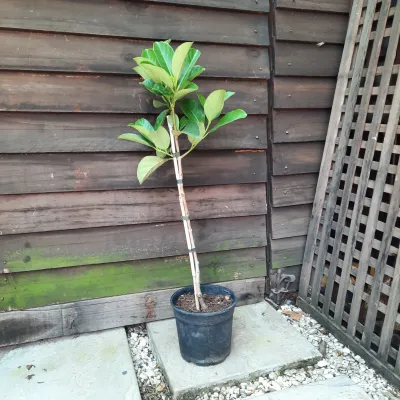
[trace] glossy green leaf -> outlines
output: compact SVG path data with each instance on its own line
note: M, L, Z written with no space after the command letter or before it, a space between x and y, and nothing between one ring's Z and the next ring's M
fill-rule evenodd
M163 150L168 150L168 149L170 145L170 136L168 132L163 126L159 126L157 130L157 131L152 134L152 138L157 147Z
M183 133L187 134L187 135L195 138L199 138L200 136L200 132L199 127L197 122L193 121L189 121L186 125L181 131Z
M168 161L166 160L156 156L145 156L139 163L137 169L137 177L139 181L140 185L141 184L158 168L166 162Z
M191 47L193 43L194 42L186 42L178 46L175 51L172 60L172 71L173 75L177 81L179 80L185 60Z
M171 43L171 39L168 39L164 41L165 43L170 44Z
M204 107L205 101L206 100L204 96L202 94L198 93L197 92L197 96L202 106Z
M225 90L216 90L211 93L207 98L204 105L204 111L207 118L209 122L210 122L216 118L221 112L223 108L224 104L224 100L226 92Z
M154 147L153 143L149 142L146 138L141 135L140 135L133 133L125 133L118 136L118 139L130 141L139 143L149 147Z
M246 118L247 116L246 112L240 109L238 109L229 112L222 117L217 123L209 132L211 133L215 131L219 128L225 125L240 119Z
M185 88L186 89L182 89L176 92L174 96L175 101L176 101L193 92L197 90L198 90L198 86L196 84L192 83Z
M160 67L170 75L172 75L172 60L174 53L174 52L172 48L169 43L163 42L155 42L153 45L153 50L154 50L157 61L157 65Z
M128 124L128 126L134 126L132 127L139 126L140 126L150 131L154 131L154 129L152 125L147 119L143 118L140 118L142 119L138 119L135 123Z
M148 58L142 57L136 57L132 59L139 65L148 63L146 64L153 64Z
M195 138L191 136L188 137L189 140L192 145L192 146L196 146L201 140L203 140L206 133L204 123L198 123L199 131L200 133L198 138Z
M185 116L184 116L180 119L179 128L181 131L186 125L189 121L187 117Z
M168 87L171 89L173 88L173 81L171 77L163 68L149 64L142 64L141 63L140 68L144 69L145 73L150 77L150 79L156 83L163 83Z
M205 121L205 117L203 107L199 101L194 99L185 99L180 102L180 106L182 110L182 111L188 119L190 121L200 122L204 122Z
M167 107L167 105L166 104L162 102L157 100L153 100L153 107L156 108L160 108Z
M163 125L165 119L169 111L168 109L161 112L156 119L156 121L154 127L155 130L158 130L159 127Z
M153 82L151 79L147 79L140 83L141 84L146 87L146 89L150 91L150 92L160 96L168 97L172 96L172 90L161 84Z
M143 50L141 56L144 58L148 58L146 59L150 60L153 65L157 65L157 59L154 50L150 48L151 49L147 49Z
M195 49L191 48L188 53L183 65L180 77L178 81L178 85L179 89L181 87L187 82L192 70L195 65L201 54L200 51Z
M160 151L156 151L156 156L160 157L161 158L165 158L167 155L164 153Z
M140 65L138 66L133 68L133 70L139 74L144 80L150 80L151 78L147 71L141 66Z
M235 92L227 91L225 95L224 101L225 101L231 97L235 94Z
M197 65L195 66L194 66L188 78L189 81L191 81L197 77L206 70L205 69L205 68L201 66Z
M175 113L175 126L172 119L172 115L168 115L167 118L168 126L172 125L170 126L174 127L174 125L177 129L179 126L179 118Z

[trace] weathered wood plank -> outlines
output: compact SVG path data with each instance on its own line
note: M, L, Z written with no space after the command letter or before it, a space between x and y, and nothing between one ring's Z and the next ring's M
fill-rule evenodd
M306 240L306 236L300 236L294 237L271 240L271 252L272 268L285 268L285 267L301 265L303 258L304 249Z
M185 255L187 250L181 221L161 224L154 224L134 225L42 233L34 233L4 236L0 242L0 250L1 271L16 272L85 265L117 262ZM244 217L198 220L193 221L193 229L196 242L196 247L199 253L266 246L266 235L265 216L248 216Z
M276 76L301 76L324 77L336 77L338 72L343 48L341 45L327 44L319 47L312 43L279 42L275 44L275 66Z
M176 40L229 43L264 45L268 45L268 20L264 14L231 12L220 10L202 8L176 7L160 4L150 4L146 2L115 0L104 2L93 0L74 1L54 0L49 8L48 0L37 0L29 5L23 0L3 0L1 5L0 22L0 27L5 28L70 33L137 38L159 39L164 40L170 38Z
M194 6L209 7L226 9L231 10L236 10L251 11L267 13L269 10L269 0L258 0L257 2L250 0L246 0L241 2L237 2L236 0L177 0L145 0L148 2L160 3L164 3L176 5L185 5Z
M134 113L152 113L156 111L152 105L153 95L147 91L137 78L124 76L96 75L83 75L77 74L67 75L11 72L2 72L0 76L0 111L64 112ZM237 92L226 104L226 111L238 108L243 108L250 114L267 114L267 81L261 80L257 81L245 80L238 81L230 80L211 80L199 79L198 84L201 92L207 94L218 88Z
M303 108L331 108L335 89L336 78L305 78L283 77L275 78L274 91L274 108L284 108L282 109Z
M73 115L66 113L22 113L6 112L1 114L0 123L0 145L1 153L40 153L73 152L108 152L131 151L148 151L147 147L138 144L116 139L120 134L134 131L126 125L143 117L155 121L152 115L135 114L83 114L77 113ZM219 129L217 134L210 136L199 144L198 148L204 150L247 149L266 149L267 145L266 122L266 117L259 115L250 115L244 120L240 120ZM182 149L190 147L187 141L182 141Z
M140 55L143 49L152 47L152 42L148 41L105 37L87 36L69 34L3 30L0 33L0 69L26 71L45 71L94 73L137 74L132 69L135 64L132 58ZM202 76L213 77L260 78L265 79L269 77L268 48L231 45L221 45L196 43L195 47L201 51L200 63L207 68ZM180 44L174 41L171 45L175 48ZM224 57L219 56L224 53Z
M274 144L272 148L273 164L273 175L286 175L318 172L320 167L322 155L324 147L324 142L311 142L309 143L296 143Z
M303 109L299 110L274 110L273 115L274 120L273 135L273 143L298 142L321 141L325 140L329 122L330 110L328 109L320 109L306 110Z
M272 208L271 210L272 232L272 238L275 239L286 238L306 235L311 215L311 205L299 205L299 206Z
M173 311L169 304L169 299L175 289L164 290L87 300L21 311L12 311L5 313L0 313L0 347L24 343L37 340L119 327L173 317ZM220 283L223 285L234 290L238 297L238 305L244 305L262 301L264 293L265 278L251 278Z
M295 0L297 1L289 0L276 0L276 8L284 8L302 10L308 10L328 12L349 13L350 10L351 0L323 0L325 1L317 0Z
M318 176L317 174L304 174L300 175L280 176L271 176L272 200L272 206L277 207L288 206L313 203Z
M165 189L110 191L74 193L19 195L8 195L0 196L0 224L3 235L10 234L99 227L175 221L180 220L181 212L178 205L178 194L176 188ZM265 214L266 195L265 190L265 184L209 186L203 187L189 187L186 192L186 197L191 214L191 219L233 217Z
M277 9L275 13L276 17L276 30L277 40L312 42L316 44L321 42L330 43L344 43L348 21L348 16L344 14L322 13L309 11L305 11Z
M88 154L65 153L61 154L11 155L0 155L0 194L17 194L78 191L129 189L140 188L175 187L176 183L172 163L166 164L154 173L141 187L136 177L137 164L144 155L136 153L94 153ZM213 154L202 152L193 153L183 161L185 176L185 185L190 186L266 182L266 157L265 152L259 150L233 153L229 152L214 152Z
M30 307L37 307L60 303L127 294L190 285L192 279L188 256L178 256L173 258L145 260L46 270L8 275L0 281L0 294L2 298L0 306L0 311L23 309ZM207 253L199 255L202 282L207 283L250 278L265 276L266 270L265 248L258 248L214 253Z

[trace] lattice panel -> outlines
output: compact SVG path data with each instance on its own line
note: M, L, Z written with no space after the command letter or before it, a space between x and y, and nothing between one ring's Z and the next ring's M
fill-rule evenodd
M392 1L360 0L354 2L342 60L309 231L303 265L300 289L300 302L314 314L318 314L324 323L336 327L337 331L349 340L355 349L367 355L370 361L383 369L386 375L392 382L400 384L400 259L399 251L400 235L400 80L399 76L400 64L400 2Z

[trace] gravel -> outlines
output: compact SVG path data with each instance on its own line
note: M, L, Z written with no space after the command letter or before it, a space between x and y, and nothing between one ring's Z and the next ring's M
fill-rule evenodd
M290 305L284 305L277 311L283 314L284 318L324 355L323 359L313 366L297 369L290 369L283 372L274 372L253 380L234 385L227 385L216 387L197 396L196 400L226 400L241 399L308 383L320 381L342 375L347 375L368 393L375 400L391 400L400 399L400 392L387 383L385 379L373 369L368 367L363 359L342 344L313 319L294 306ZM132 355L134 366L137 376L143 400L168 400L172 399L162 371L158 365L150 348L146 328L142 326L127 327L127 333ZM292 315L285 315L286 312Z

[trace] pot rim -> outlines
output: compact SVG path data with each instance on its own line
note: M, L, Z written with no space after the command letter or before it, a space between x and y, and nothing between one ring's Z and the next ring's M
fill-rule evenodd
M222 288L226 291L228 291L230 295L233 300L232 304L229 307L219 311L212 312L200 313L185 311L176 306L173 301L174 296L179 292L183 292L181 294L191 291L193 294L193 285L183 287L177 290L171 295L170 299L170 303L176 312L178 312L183 315L194 316L199 317L208 317L220 315L228 312L236 306L238 301L236 294L230 289L226 287L221 285L209 284L201 284L200 287L202 288L209 287L213 287Z

